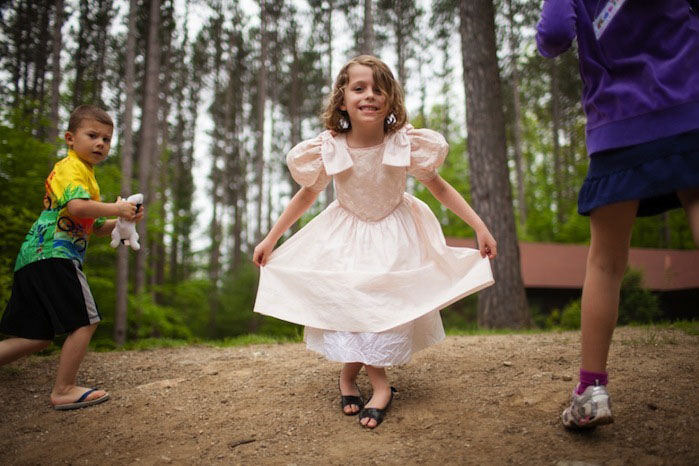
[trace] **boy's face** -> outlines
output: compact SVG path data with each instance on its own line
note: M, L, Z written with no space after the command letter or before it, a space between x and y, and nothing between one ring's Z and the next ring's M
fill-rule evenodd
M113 131L113 127L91 119L86 119L79 124L78 129L74 132L69 131L65 133L65 139L67 144L78 156L82 160L92 166L100 163L105 160L109 152Z
M348 112L352 126L379 125L383 128L383 121L387 113L385 108L386 98L381 92L374 81L372 68L364 65L354 64L348 68L348 82L344 94L344 102L339 109Z

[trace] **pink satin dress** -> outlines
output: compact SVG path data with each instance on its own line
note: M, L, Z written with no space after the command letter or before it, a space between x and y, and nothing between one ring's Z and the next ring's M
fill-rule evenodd
M304 337L308 348L322 354L330 360L384 366L408 363L413 353L444 339L444 333L439 310L456 301L494 283L489 260L481 257L477 249L448 247L437 219L426 204L405 192L408 173L421 181L428 181L435 177L448 152L448 146L442 135L427 129L414 129L409 125L387 136L381 145L364 148L349 148L344 134L333 136L327 131L294 147L287 156L287 163L293 177L300 185L321 192L334 177L337 199L305 226L273 252L267 264L262 269L254 311L266 315L305 326Z

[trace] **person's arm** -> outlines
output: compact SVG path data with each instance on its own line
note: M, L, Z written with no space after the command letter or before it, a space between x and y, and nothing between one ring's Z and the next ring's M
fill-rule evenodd
M292 198L266 237L255 247L253 255L253 262L258 266L264 266L278 241L285 232L312 206L319 194L318 192L303 186Z
M99 227L93 227L93 233L97 236L105 236L110 235L116 224L117 220L112 218L111 220L107 220Z
M536 40L539 52L545 57L550 58L556 57L566 51L571 46L572 42L576 35L576 21L575 0L545 0L542 11L540 21L537 25Z
M478 246L482 257L488 257L493 260L497 254L497 243L482 220L460 194L446 181L438 175L430 180L423 183L434 196L439 201L471 227L475 231L477 238Z
M67 205L67 209L71 216L79 218L87 218L110 217L117 216L130 221L134 220L136 213L136 206L118 196L116 203L105 203L88 199L74 199L69 201Z

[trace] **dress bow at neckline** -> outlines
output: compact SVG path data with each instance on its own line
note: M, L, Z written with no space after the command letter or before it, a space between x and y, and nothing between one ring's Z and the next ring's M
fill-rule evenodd
M328 130L321 133L321 156L325 170L328 175L333 175L344 171L353 166L354 164L348 150L345 134L334 135ZM408 124L388 136L385 141L386 145L382 160L382 165L397 167L410 167L410 141L407 132L414 128Z

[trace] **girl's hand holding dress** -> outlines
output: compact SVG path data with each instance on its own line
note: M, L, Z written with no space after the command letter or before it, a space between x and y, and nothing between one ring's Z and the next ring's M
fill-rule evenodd
M264 266L274 248L275 244L268 238L266 238L256 246L254 250L253 257L253 263L257 266Z
M486 256L490 259L494 259L497 255L497 243L487 228L485 228L479 231L476 231L477 242L479 247L480 253L482 257L486 257Z

